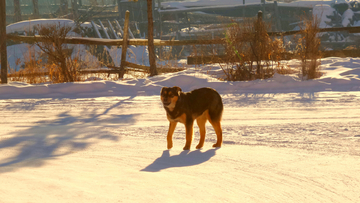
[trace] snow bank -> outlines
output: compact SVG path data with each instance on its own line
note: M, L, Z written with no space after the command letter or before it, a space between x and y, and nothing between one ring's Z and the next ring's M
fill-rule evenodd
M160 75L154 77L143 79L137 79L114 81L95 81L58 84L48 84L32 85L20 83L14 83L10 82L9 84L0 86L0 99L15 98L37 98L68 97L72 98L83 97L114 96L137 96L138 94L147 95L157 95L163 86L180 86L184 91L188 91L205 86L213 88L224 94L229 93L249 93L253 92L260 93L279 93L302 92L310 90L315 91L360 91L360 58L341 58L331 57L322 59L321 71L323 74L320 79L302 81L297 74L285 75L275 74L274 77L266 80L242 81L231 82L222 80L223 75L220 67L214 66L206 66L200 69L191 68L179 72ZM287 63L296 66L297 60L292 60Z
M7 34L17 32L28 32L32 31L34 26L47 26L56 24L56 25L73 27L75 24L73 20L65 19L37 19L35 20L30 20L22 21L6 26L6 32Z

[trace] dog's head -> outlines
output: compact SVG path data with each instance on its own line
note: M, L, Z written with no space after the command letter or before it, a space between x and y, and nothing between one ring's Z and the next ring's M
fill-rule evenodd
M175 108L176 102L177 102L181 92L182 91L180 87L175 86L173 87L163 87L161 90L161 100L163 104L164 107L168 107L170 110L174 108Z

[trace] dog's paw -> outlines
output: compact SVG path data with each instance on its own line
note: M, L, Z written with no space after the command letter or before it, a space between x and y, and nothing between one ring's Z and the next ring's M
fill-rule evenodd
M182 149L185 150L190 150L190 146L186 146Z
M222 147L221 146L221 142L220 144L217 143L213 145L213 147L218 148Z
M200 149L204 146L199 144L198 144L196 147L196 149Z
M167 147L167 149L170 149L174 146L172 144L168 144Z

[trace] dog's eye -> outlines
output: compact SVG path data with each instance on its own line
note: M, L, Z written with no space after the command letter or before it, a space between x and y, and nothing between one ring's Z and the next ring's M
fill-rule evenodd
M167 96L171 98L175 96L173 94L169 94L169 95Z

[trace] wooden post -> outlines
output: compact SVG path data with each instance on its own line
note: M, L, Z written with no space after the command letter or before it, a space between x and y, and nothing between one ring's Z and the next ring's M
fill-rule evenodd
M40 14L39 16L38 0L32 0L33 4L33 17L34 19L39 18Z
M157 9L159 17L159 36L162 36L162 21L161 16L162 18L161 14L160 9L161 11L161 0L158 0L158 9Z
M260 9L258 12L258 21L262 20L263 16L263 13Z
M153 2L152 0L147 0L147 5L148 23L148 50L149 54L150 72L150 76L154 76L158 74L157 71L156 67L155 52L153 34L154 36L153 25L152 1Z
M68 4L67 0L60 0L60 16L67 15L68 13Z
M243 23L245 19L245 11L246 9L245 4L245 0L243 0L243 5L244 5L242 9L243 15Z
M188 30L189 28L188 33L189 33L191 29L190 19L189 19L186 11L185 14L186 21L188 25Z
M5 0L0 0L0 36L1 62L1 82L2 84L6 84L7 82L7 55L6 36L6 4Z
M125 14L124 32L123 37L123 41L121 57L121 61L119 73L119 78L123 78L125 71L126 58L127 54L128 38L128 32L130 12L127 10Z
M17 22L22 20L21 16L20 1L21 0L14 0L14 22Z
M281 22L278 6L277 1L274 1L275 18L276 22L276 26L277 30L275 31L280 31L282 30L281 26Z
M120 4L121 0L117 0L118 9L119 19L121 19L122 18L121 13L121 5L120 7L121 3Z
M71 1L72 5L73 14L73 18L75 21L78 17L78 0L73 0Z

